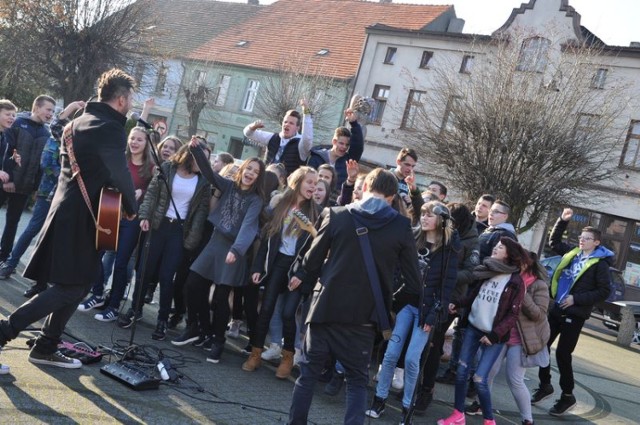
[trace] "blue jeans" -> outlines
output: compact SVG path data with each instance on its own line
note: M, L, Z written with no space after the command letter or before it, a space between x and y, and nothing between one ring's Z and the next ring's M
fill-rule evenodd
M103 297L104 291L113 272L114 265L116 258L116 251L103 251L99 271L94 284L91 290L92 294L99 297ZM127 267L127 282L130 282L132 278L135 265L135 258L132 254Z
M406 341L409 337L409 345L405 357L404 397L402 401L404 408L410 406L419 373L421 355L428 340L429 333L419 327L420 316L418 308L411 305L406 305L397 313L395 325L384 356L381 369L378 375L378 382L375 395L386 400L388 395L395 368Z
M45 196L37 196L32 213L32 217L13 248L9 257L5 264L15 270L23 254L25 253L34 237L39 233L46 219L51 203Z
M474 358L479 349L480 355L476 370L473 378L482 410L484 419L493 420L493 415L489 384L489 378L492 367L500 355L503 349L504 343L498 343L487 346L480 343L480 339L486 334L470 324L465 328L464 339L462 346L456 375L455 398L455 409L464 413L465 402L465 398L467 390L468 377Z
M127 278L128 263L138 243L140 232L139 219L130 220L122 219L120 222L119 236L113 273L111 295L109 307L117 311L123 298L128 283Z

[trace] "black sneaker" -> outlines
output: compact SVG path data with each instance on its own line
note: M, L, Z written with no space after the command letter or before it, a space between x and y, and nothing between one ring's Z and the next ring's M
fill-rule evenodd
M569 410L576 406L577 402L576 403L576 398L572 394L568 395L562 394L560 399L556 400L555 405L549 410L549 414L556 416L561 416L565 414Z
M144 298L144 302L147 304L152 304L153 302L154 295L156 287L149 287L147 290L147 291Z
M179 314L172 314L171 316L170 314L167 324L167 328L170 329L174 329L181 323L183 319L183 315Z
M31 298L47 289L47 285L46 283L44 284L35 284L25 291L23 295L28 298Z
M425 390L421 390L418 394L414 406L414 411L420 413L425 412L431 403L433 399L433 390L429 391Z
M326 384L324 390L324 394L328 395L333 396L337 395L342 387L344 380L344 374L336 372L333 376L330 382Z
M224 343L219 343L214 341L212 345L210 353L207 357L206 361L209 362L216 364L219 363L224 347Z
M366 411L365 414L367 416L376 419L380 417L385 410L386 404L386 399L384 399L374 396L374 399L371 408Z
M478 401L473 401L470 405L466 406L464 410L464 413L471 416L482 415L482 409Z
M8 279L11 275L15 273L15 268L11 267L6 264L3 264L0 268L0 279L3 280Z
M131 327L135 321L140 321L142 318L142 312L134 313L134 309L130 308L124 315L119 315L117 319L117 325L122 328L126 329Z
M533 394L531 400L531 404L534 405L550 397L554 392L553 386L550 384L545 384L547 385L540 384L539 388L536 389Z
M30 352L28 359L31 363L42 365L46 365L72 369L81 368L83 363L80 360L69 357L66 356L59 351L49 354L44 354L39 352L32 349Z
M161 320L159 320L156 327L154 331L151 335L152 339L157 340L164 340L166 336L167 325L167 321Z
M213 338L213 336L206 336L201 346L206 351L211 351L214 343Z
M200 333L197 326L192 324L186 327L182 334L175 339L171 341L172 344L178 346L183 346L198 340Z
M241 351L242 354L250 355L252 351L252 347L251 343L248 343Z
M443 374L437 377L436 378L436 382L449 385L455 385L456 377L456 371L451 369L447 369Z
M408 420L409 409L403 406L402 409L400 424L401 425L410 425L410 423Z
M201 333L196 340L193 341L191 345L197 347L202 347L204 344L207 338L207 335Z

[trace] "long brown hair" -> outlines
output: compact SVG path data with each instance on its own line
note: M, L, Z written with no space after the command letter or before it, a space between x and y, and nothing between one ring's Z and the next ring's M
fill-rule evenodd
M145 129L141 127L133 127L130 131L127 141L126 149L125 153L127 161L132 161L132 154L128 142L129 138L133 132L138 131L145 135L145 145L142 156L143 163L139 170L138 174L141 179L148 181L152 178L153 165L150 148L150 143L147 137L147 133Z
M270 237L278 234L282 231L284 222L287 215L292 207L296 206L297 200L302 188L302 184L306 178L308 174L318 174L314 168L306 166L301 166L288 177L288 185L281 197L278 203L274 208L273 213L271 218L265 227L265 236ZM297 205L300 211L308 217L311 223L315 223L318 216L318 209L312 197L309 199L305 199ZM290 235L300 236L302 231L293 220L285 230L285 234Z

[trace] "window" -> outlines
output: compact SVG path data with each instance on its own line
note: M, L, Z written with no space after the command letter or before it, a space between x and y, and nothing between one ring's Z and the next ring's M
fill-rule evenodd
M589 134L598 128L600 117L597 115L581 113L582 114L578 114L575 131L575 137L577 141L582 141L588 138Z
M429 63L433 57L433 52L431 51L423 51L423 52L419 67L423 69L428 69L429 67Z
M385 64L394 64L395 58L397 52L397 48L393 47L388 47L387 50L384 61Z
M242 138L231 137L229 143L227 150L234 158L241 158L242 156L244 146Z
M248 83L246 92L243 101L241 109L246 112L252 112L254 107L255 102L260 83L256 80L249 80Z
M592 78L591 84L591 88L600 89L604 89L604 87L608 72L608 70L604 68L599 68L596 72Z
M425 91L414 90L410 90L401 126L401 128L408 129L415 129L417 124L419 123L419 115L423 108L426 95Z
M157 94L162 94L165 90L167 81L168 71L168 67L163 64L161 64L158 70L158 72L155 89L154 92Z
M205 86L207 74L206 71L196 70L194 72L194 78L195 86L198 87Z
M516 68L517 71L543 72L546 66L548 57L548 52L550 45L550 40L540 37L533 37L523 41Z
M390 90L390 86L375 85L372 97L375 101L375 104L369 117L369 121L373 124L380 124L386 105L389 95Z
M630 124L622 154L621 161L621 166L640 169L640 154L639 150L640 146L640 120L632 120Z
M474 56L472 55L464 55L462 60L461 67L459 72L462 73L470 74L472 70L474 60Z
M230 83L231 77L227 75L221 75L220 78L214 103L217 106L224 106L227 96Z
M450 96L446 107L442 125L440 130L449 132L454 130L456 125L456 115L459 109L460 102L461 98L457 96Z

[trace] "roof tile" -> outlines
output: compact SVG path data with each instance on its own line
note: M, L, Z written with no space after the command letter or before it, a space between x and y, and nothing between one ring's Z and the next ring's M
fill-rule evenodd
M229 28L200 46L187 56L189 59L274 70L287 60L303 58L310 71L337 78L350 78L356 74L365 37L365 27L378 23L408 29L422 29L453 6L447 5L417 5L350 0L281 0L264 7L245 23ZM316 54L320 49L329 49L329 54L322 56ZM243 39L250 42L242 48L235 45Z

